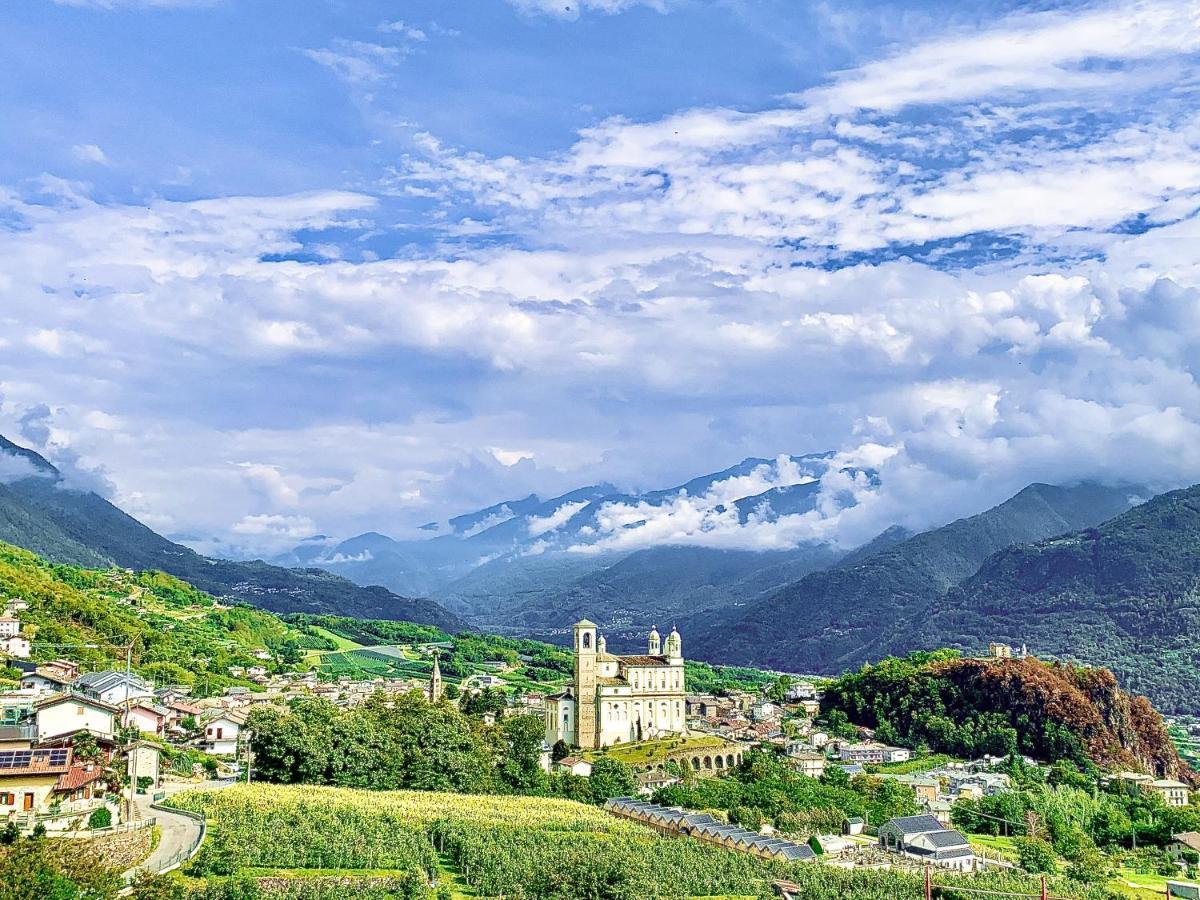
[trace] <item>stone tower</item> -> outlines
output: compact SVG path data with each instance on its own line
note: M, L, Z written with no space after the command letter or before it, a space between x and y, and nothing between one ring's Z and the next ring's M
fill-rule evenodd
M576 744L582 748L595 748L597 744L597 625L587 620L582 620L573 626L574 633L576 708Z
M435 703L442 699L444 692L444 688L441 675L439 661L439 654L435 649L433 660L433 664L430 682L430 702Z
M654 656L661 655L661 650L660 635L655 625L648 636L648 654Z

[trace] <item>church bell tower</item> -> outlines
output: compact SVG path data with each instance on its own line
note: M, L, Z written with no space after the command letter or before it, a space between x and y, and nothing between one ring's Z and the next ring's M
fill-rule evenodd
M574 625L576 708L576 743L579 747L588 749L597 747L597 624L584 619Z

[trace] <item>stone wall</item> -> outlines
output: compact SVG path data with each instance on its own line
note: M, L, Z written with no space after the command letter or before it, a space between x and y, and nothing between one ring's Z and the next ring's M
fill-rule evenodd
M144 861L151 854L154 828L148 826L134 829L99 833L92 837L76 837L63 839L78 841L80 848L97 856L107 866L122 872Z

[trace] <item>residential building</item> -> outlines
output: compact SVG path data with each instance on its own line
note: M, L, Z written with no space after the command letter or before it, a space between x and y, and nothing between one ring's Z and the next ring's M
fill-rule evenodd
M860 764L878 764L884 762L886 748L881 744L871 742L865 743L846 744L839 748L839 757L844 761Z
M140 733L161 737L165 735L171 715L170 710L154 702L152 698L143 698L134 702L123 715L123 722L126 727L136 727Z
M74 682L73 686L75 690L102 701L113 704L125 704L130 701L153 697L154 691L149 682L139 676L121 671L106 670L81 675Z
M788 747L786 754L786 762L804 775L814 778L820 778L824 773L827 760L824 754L809 752L802 750L793 751L793 747L799 747L808 748L805 744L794 743Z
M48 666L43 665L36 668L32 671L24 673L21 678L21 688L37 691L43 693L55 693L67 690L71 685L73 678L65 676Z
M156 787L161 783L160 762L160 751L155 745L140 741L128 753L126 763L126 773L131 779L135 774L139 781L144 778L151 778L151 787Z
M1179 807L1187 806L1189 802L1189 786L1182 782L1170 779L1158 779L1141 784L1140 789L1144 792L1150 792L1158 794L1168 806Z
M883 754L883 763L896 763L909 761L912 757L912 751L906 748L892 747L885 747Z
M115 731L115 724L120 711L118 707L93 698L70 692L52 696L37 702L34 706L37 737L38 742L83 729L103 735L112 735Z
M653 794L660 789L678 783L681 779L660 769L636 773L635 777L638 787L638 794L648 796Z
M230 711L221 713L206 723L204 727L204 736L202 742L202 748L208 753L215 755L232 755L237 753L239 734L246 721L246 716L238 711Z
M107 780L102 766L93 762L74 761L67 772L60 775L54 786L51 796L51 803L64 803L84 807L95 805L91 801L101 799L107 792Z
M21 634L17 634L11 636L0 638L0 653L7 654L8 656L20 659L28 659L31 654L31 644L28 638Z
M576 757L568 756L558 761L557 766L559 771L574 775L586 777L590 776L592 769L591 763L581 757Z
M1200 856L1200 832L1191 831L1172 835L1172 841L1167 847L1167 851L1176 861L1187 860L1190 855L1193 860Z
M13 813L45 813L52 801L52 796L61 776L71 771L72 751L68 748L54 748L0 751L0 814Z
M0 637L13 637L19 634L21 630L20 621L17 617L6 612L0 615Z
M886 851L900 854L941 867L965 871L974 871L976 867L976 857L965 837L956 830L945 828L933 815L919 815L892 819L878 828L878 841L880 848Z

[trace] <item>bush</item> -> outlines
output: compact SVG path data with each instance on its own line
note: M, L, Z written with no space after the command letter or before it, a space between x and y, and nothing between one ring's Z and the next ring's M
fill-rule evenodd
M112 824L112 814L108 807L102 806L93 811L89 817L87 826L91 829L101 829L110 827Z
M1037 873L1054 874L1057 870L1057 861L1054 849L1047 841L1037 838L1017 838L1015 842L1017 846L1020 866L1030 872Z

